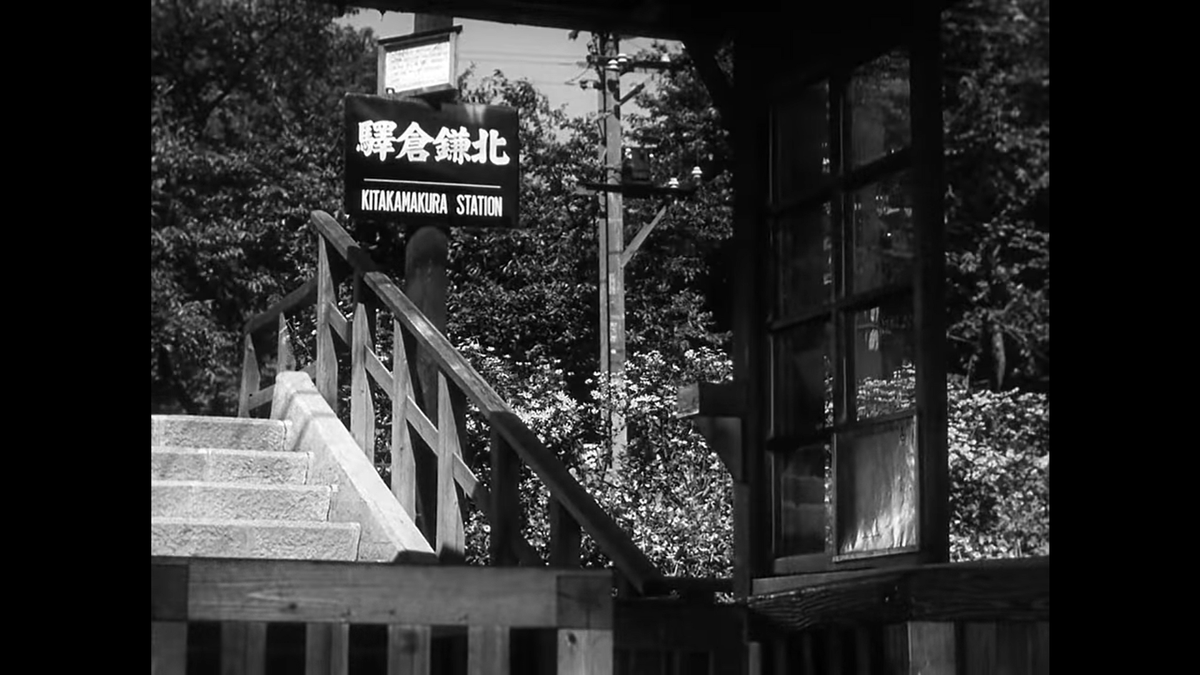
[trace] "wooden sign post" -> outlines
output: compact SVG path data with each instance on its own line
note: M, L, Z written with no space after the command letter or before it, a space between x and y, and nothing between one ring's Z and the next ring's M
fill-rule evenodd
M404 291L437 329L445 333L449 228L459 226L515 226L518 222L519 143L516 110L503 106L457 105L457 36L461 30L449 16L416 14L413 34L380 40L376 96L348 95L346 99L346 167L345 210L354 218L397 223L405 228ZM406 352L412 356L411 378L414 396L429 419L446 419L448 411L438 411L449 401L459 438L465 437L464 403L456 387L439 387L439 370L429 355L412 345ZM430 542L447 540L435 530L447 514L439 518L437 454L419 446L414 453L417 523ZM447 550L449 558L461 557L461 551ZM414 433L413 444L423 443Z

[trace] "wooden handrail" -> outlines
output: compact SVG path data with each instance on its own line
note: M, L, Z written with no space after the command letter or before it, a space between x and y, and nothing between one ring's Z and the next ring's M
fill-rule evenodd
M418 344L437 365L439 369L480 411L549 489L552 495L593 538L619 569L639 591L645 592L649 587L661 585L662 575L645 555L575 479L561 462L520 419L513 410L387 275L381 272L369 256L331 216L321 211L314 211L310 223L340 257L350 264L366 286L406 329L414 335Z
M368 455L374 455L374 414L369 395L371 381L393 401L393 492L410 515L417 516L413 454L418 446L435 453L439 466L438 505L426 504L439 512L439 524L425 534L448 555L462 554L462 523L450 514L458 512L455 484L479 507L493 528L493 559L499 564L544 564L516 526L516 472L506 463L517 460L528 465L551 492L550 513L552 522L551 565L578 566L580 529L588 532L633 587L642 592L666 590L661 573L502 398L354 240L330 215L316 210L309 221L319 237L317 275L245 324L242 390L238 406L241 417L272 401L273 386L260 387L259 365L253 336L278 322L281 369L295 369L284 315L315 304L318 330L315 360L301 369L312 377L320 393L335 406L337 402L337 366L332 347L334 334L351 352L351 432ZM453 387L478 408L492 428L493 481L499 481L489 490L463 461L448 397ZM416 345L438 369L438 382L424 383L439 392L439 418L431 421L417 404L409 379L401 330L413 334ZM389 371L374 352L374 307L386 308L394 316L393 370ZM336 306L335 268L352 275L355 286L353 315L348 317ZM368 302L365 296L368 289L376 300ZM409 426L417 433L410 439Z

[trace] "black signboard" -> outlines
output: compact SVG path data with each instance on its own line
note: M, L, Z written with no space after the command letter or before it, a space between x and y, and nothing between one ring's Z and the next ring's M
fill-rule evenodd
M444 104L435 110L419 102L348 93L345 99L345 209L351 216L410 222L416 219L432 219L451 226L516 226L518 222L519 149L517 109L505 106L459 105Z

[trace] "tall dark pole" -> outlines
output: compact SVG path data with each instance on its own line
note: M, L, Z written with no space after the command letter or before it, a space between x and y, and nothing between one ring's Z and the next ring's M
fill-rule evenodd
M447 324L446 300L448 283L447 278L447 266L449 242L449 229L444 225L424 223L410 223L406 227L404 290L409 297L438 330L445 333ZM437 461L433 452L415 452L420 515L419 522L421 531L432 541L436 522L437 486ZM438 412L438 367L426 351L415 348L416 374L414 381L415 393L429 419L436 420ZM453 27L453 17L418 13L414 19L414 33Z

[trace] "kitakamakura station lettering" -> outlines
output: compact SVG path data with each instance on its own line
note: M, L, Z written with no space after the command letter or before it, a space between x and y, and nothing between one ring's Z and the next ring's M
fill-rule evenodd
M382 189L367 189L361 191L361 211L449 215L448 206L453 205L453 215L462 216L503 217L503 199L499 196L464 194L455 195L453 202L449 201L445 193L403 191Z

